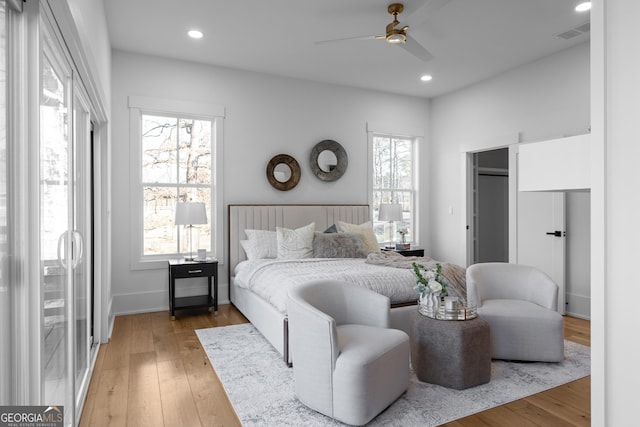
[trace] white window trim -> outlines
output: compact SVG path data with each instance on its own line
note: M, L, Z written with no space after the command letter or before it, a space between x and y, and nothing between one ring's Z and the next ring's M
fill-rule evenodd
M130 179L131 185L130 208L130 268L134 270L155 269L166 268L166 261L176 257L171 255L143 256L143 210L141 187L142 178L141 159L141 114L161 114L175 116L187 116L210 120L214 123L215 137L212 183L212 201L214 205L211 212L210 225L213 235L211 252L213 257L219 260L221 264L224 257L223 250L223 235L222 230L223 214L222 198L223 178L222 167L225 108L217 105L139 96L129 96L128 101L130 120Z
M373 165L373 139L375 135L385 135L410 138L414 140L413 147L413 187L414 191L413 210L413 244L420 247L420 216L419 165L419 146L423 143L424 137L424 131L416 128L412 129L406 128L398 130L397 125L390 124L372 123L366 123L367 139L367 182L368 192L367 197L370 208L370 216L372 223L374 222L373 213L375 208L373 198Z

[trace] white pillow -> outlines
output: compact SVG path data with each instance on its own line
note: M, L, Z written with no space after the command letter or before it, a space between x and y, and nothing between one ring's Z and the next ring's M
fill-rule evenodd
M362 238L366 249L368 253L380 251L380 247L372 228L371 222L367 222L359 225L338 221L337 226L338 232L342 233L346 232L351 233L355 233L359 234Z
M275 231L265 230L256 230L248 229L244 231L248 238L247 240L241 240L240 244L246 253L247 259L252 260L258 259L273 258L277 258L277 240Z
M308 225L294 230L281 227L276 227L277 241L277 258L282 259L292 259L309 258L313 256L313 242L315 227L315 222Z

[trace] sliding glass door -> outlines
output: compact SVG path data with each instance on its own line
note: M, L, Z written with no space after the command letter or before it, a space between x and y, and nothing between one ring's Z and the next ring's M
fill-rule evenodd
M0 0L0 344L0 394L0 405L8 405L11 401L11 345L11 305L9 259L8 197L7 172L7 74L6 47L7 33L6 4L4 0Z
M73 206L72 217L73 224L72 231L72 257L73 261L70 266L72 270L74 307L73 313L74 319L74 338L75 363L74 372L75 406L78 410L81 405L82 391L88 387L91 350L94 344L92 334L92 315L91 306L93 270L92 265L92 220L91 203L92 186L90 122L90 113L87 99L81 86L77 82L74 86L73 111L74 136L73 141L73 180L72 185L73 193L72 202Z
M42 405L65 405L65 425L72 424L77 417L89 380L91 350L93 343L91 337L91 314L90 305L92 278L91 205L90 110L87 98L79 81L75 78L72 68L64 50L53 35L54 31L44 16L42 25L41 84L39 120L40 125L39 144L40 275L42 302L42 353L41 366L43 382Z
M45 39L41 70L39 169L40 175L40 254L42 305L42 332L43 344L41 365L44 383L43 404L72 407L70 397L74 395L69 383L70 331L73 327L69 304L72 293L72 270L74 259L75 236L72 230L72 184L71 180L73 152L71 136L71 69L56 53L50 39Z
M0 405L45 406L64 406L64 426L77 425L82 404L87 391L92 362L97 354L92 337L93 244L91 120L97 110L90 99L80 78L51 7L63 2L29 2L0 0Z

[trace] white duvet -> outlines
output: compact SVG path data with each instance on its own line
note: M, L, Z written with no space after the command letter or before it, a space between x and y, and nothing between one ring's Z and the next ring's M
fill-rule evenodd
M389 297L392 304L396 303L415 302L418 298L418 294L415 288L415 278L411 269L407 269L367 264L364 258L307 258L290 260L268 259L245 261L238 264L235 269L234 285L249 289L270 303L284 314L286 310L286 297L289 289L300 284L315 280L326 279L337 279L357 284Z

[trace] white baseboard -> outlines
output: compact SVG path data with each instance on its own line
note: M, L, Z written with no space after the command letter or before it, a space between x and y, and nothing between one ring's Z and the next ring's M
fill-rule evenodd
M583 319L590 320L590 297L574 294L566 293L566 315Z
M168 296L168 290L154 291L113 295L113 311L114 315L123 315L165 311L169 311ZM189 296L206 294L206 287L196 286L186 287L181 288L179 296ZM219 299L218 304L229 304L228 298L223 299Z

